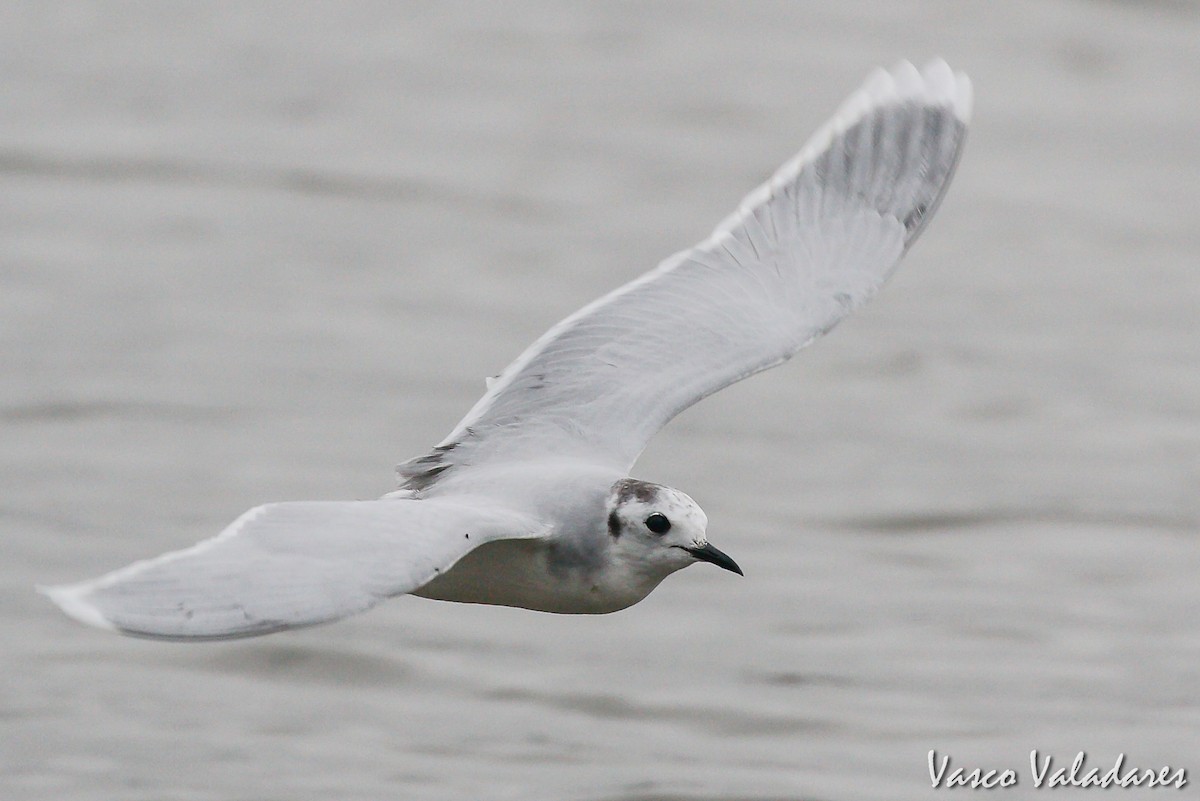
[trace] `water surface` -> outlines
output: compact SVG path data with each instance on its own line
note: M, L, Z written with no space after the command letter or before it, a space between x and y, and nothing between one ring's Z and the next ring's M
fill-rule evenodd
M0 797L65 801L260 799L838 800L930 798L925 753L933 747L965 766L1017 767L1029 792L1028 751L1191 768L1198 782L1200 434L1199 11L1187 2L929 3L505 4L501 7L374 3L272 8L246 4L8 3L0 32L0 531ZM715 396L669 425L638 465L637 476L684 488L708 510L712 540L737 558L747 578L697 566L671 578L643 604L609 617L577 618L404 599L339 625L233 644L178 647L119 638L73 625L30 590L34 583L75 580L211 535L249 506L269 500L375 497L392 488L390 466L440 440L510 358L556 319L700 238L801 143L873 66L939 55L971 73L977 88L976 120L958 178L938 216L883 296L793 363Z

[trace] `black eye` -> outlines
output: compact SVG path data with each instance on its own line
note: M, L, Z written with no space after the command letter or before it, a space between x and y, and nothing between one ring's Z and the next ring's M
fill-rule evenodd
M667 533L671 527L671 522L665 516L660 513L653 513L646 518L645 523L646 527L653 533L660 535Z

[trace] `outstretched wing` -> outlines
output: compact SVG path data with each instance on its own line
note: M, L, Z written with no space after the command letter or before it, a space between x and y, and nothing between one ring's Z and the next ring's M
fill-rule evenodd
M433 453L399 466L407 487L421 490L449 468L554 454L587 458L627 471L653 435L678 412L727 385L786 360L876 293L931 217L949 184L964 142L971 101L970 81L938 60L919 71L905 61L890 72L876 71L797 155L756 191L700 245L672 256L650 272L585 307L547 332L501 374L484 396Z
M496 539L537 538L543 533L533 520L516 514L475 508L467 504L438 499L421 500L386 500L353 502L298 502L269 504L249 510L218 535L192 547L146 560L80 584L40 588L69 615L83 622L129 635L178 640L226 639L251 636L335 620L365 610L388 597L411 592L438 576L473 548Z

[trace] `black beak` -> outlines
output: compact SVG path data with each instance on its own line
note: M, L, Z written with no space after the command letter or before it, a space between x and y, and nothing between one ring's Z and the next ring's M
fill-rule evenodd
M699 547L681 547L699 560L709 562L719 567L744 576L742 570L732 558L710 544L706 544Z

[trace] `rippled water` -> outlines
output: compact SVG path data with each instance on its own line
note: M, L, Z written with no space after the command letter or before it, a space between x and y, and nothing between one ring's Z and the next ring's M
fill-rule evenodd
M957 766L1016 767L1030 793L1029 750L1149 767L1187 767L1200 784L1200 546L1200 276L1199 10L1189 2L526 4L351 4L274 8L247 4L9 3L0 14L0 514L0 797L18 799L690 799L905 799L930 797L927 750L951 754ZM374 497L392 488L390 466L441 439L497 370L554 320L701 237L805 138L874 65L938 54L974 77L978 100L972 138L948 201L883 297L793 363L715 396L678 419L651 445L636 475L684 488L708 510L713 541L739 559L747 578L697 566L671 578L643 604L609 617L577 618L404 599L339 625L230 645L172 646L118 638L73 625L32 592L31 584L78 579L210 535L247 507L266 500Z

